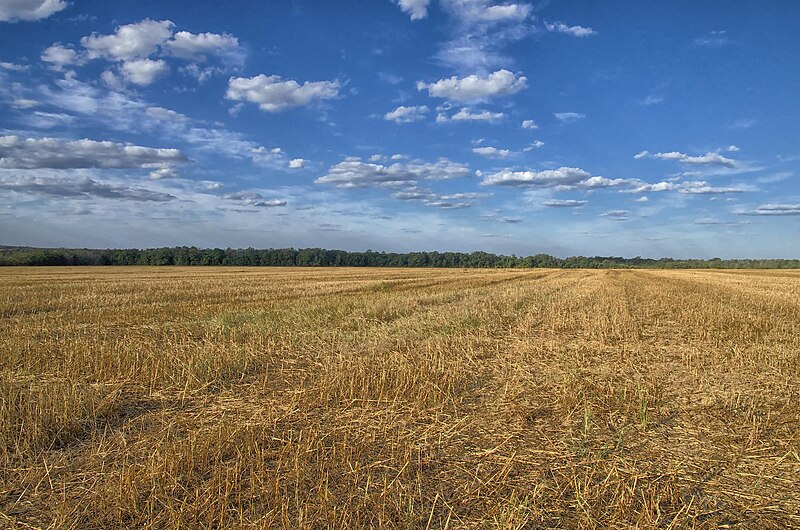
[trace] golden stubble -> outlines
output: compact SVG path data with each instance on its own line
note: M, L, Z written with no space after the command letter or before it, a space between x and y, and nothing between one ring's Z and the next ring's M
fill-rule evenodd
M800 273L791 271L661 271L219 268L128 268L20 268L0 270L0 528L575 528L800 528Z

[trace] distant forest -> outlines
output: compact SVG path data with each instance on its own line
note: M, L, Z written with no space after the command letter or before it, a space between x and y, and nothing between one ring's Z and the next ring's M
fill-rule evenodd
M559 258L545 254L538 254L531 256L499 255L483 252L462 253L458 252L428 252L394 253L371 251L353 252L315 248L297 249L232 249L184 247L141 249L53 249L0 246L0 266L156 265L161 266L261 266L340 267L418 267L441 268L677 268L707 268L724 269L769 268L781 269L800 268L800 259L676 259L668 258L654 259L638 257L631 258L598 256L590 257L578 256Z

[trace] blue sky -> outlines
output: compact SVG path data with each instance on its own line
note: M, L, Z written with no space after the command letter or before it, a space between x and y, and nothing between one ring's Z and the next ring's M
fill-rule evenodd
M488 0L411 0L243 2L0 0L0 244L96 247L202 246L307 247L394 251L441 250L663 257L798 257L800 253L800 75L800 2L496 2Z

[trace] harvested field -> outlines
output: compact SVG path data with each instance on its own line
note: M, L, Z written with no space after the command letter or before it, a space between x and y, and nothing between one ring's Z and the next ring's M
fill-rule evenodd
M0 270L0 528L178 528L800 528L800 271L758 271L127 268L20 268Z

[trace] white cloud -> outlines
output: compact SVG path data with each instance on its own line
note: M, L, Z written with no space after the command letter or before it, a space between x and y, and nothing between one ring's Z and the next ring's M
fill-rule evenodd
M289 161L289 163L288 167L291 169L300 169L305 167L307 163L307 160L300 158L296 158L298 159L293 159Z
M46 177L34 175L15 175L8 177L0 177L0 190L7 190L21 193L43 195L58 197L84 198L99 198L138 201L143 202L166 202L177 198L170 194L142 188L132 187L116 184L99 182L88 177L67 178L61 177Z
M156 120L166 122L186 122L190 119L185 115L172 110L161 107L154 106L145 108L145 114L149 117Z
M748 118L743 118L733 121L729 126L729 128L734 129L748 129L753 127L757 123L756 120Z
M263 146L259 146L251 149L250 151L252 160L255 162L267 163L274 162L283 162L285 155L284 151L280 147L268 148Z
M63 113L57 113L38 111L34 111L34 112L26 114L22 117L22 120L31 127L42 129L46 129L71 123L74 121L75 117L71 115Z
M394 187L401 187L413 186L420 180L438 180L465 177L470 174L469 168L464 165L442 158L433 164L420 161L413 161L406 163L397 162L389 165L365 162L357 157L350 157L331 167L327 174L314 181L319 184L333 184L341 188Z
M527 77L519 76L508 70L502 69L485 76L471 75L461 78L456 76L446 79L442 79L430 84L420 81L416 84L419 91L426 90L431 97L445 98L452 101L468 102L495 97L509 96L518 92L526 87Z
M525 129L537 129L538 127L534 120L523 120L521 126Z
M663 182L651 183L640 182L635 187L630 190L624 190L628 193L647 193L651 192L674 191L679 190L680 186L679 183L662 181Z
M243 206L272 208L273 207L283 207L288 204L286 200L278 199L266 199L261 193L250 191L243 191L230 194L224 196L225 199L239 202Z
M466 202L453 202L459 200L484 198L486 195L469 193L459 193L447 195L441 195L428 190L422 189L412 186L404 190L393 193L391 197L399 200L415 202L419 202L428 206L444 209L457 209L470 208L473 204Z
M611 179L601 176L592 176L576 184L576 187L587 189L594 189L614 187L625 186L631 185L637 181L630 179Z
M644 106L649 106L656 105L663 102L664 100L663 96L652 95L648 95L647 97L639 101L640 104Z
M427 106L424 105L420 106L400 106L384 115L384 120L393 121L396 123L408 123L423 120L430 109Z
M494 121L501 119L505 115L501 112L491 112L487 110L479 111L475 112L467 108L461 108L458 112L449 117L443 113L439 113L437 116L437 122L456 121L483 121L487 122Z
M252 78L230 77L226 98L235 101L245 101L258 104L260 109L269 112L279 112L293 107L309 105L315 101L334 98L338 95L339 83L335 81L306 82L301 85L296 81L292 80L283 81L278 75L268 76L261 74Z
M609 218L610 219L618 221L628 221L630 212L626 210L611 210L600 214L600 216Z
M558 113L554 113L554 117L561 122L567 124L573 123L585 118L586 116L585 114L574 112L560 112Z
M750 187L724 187L712 186L702 181L685 183L684 183L679 191L684 194L722 194L743 193L754 189Z
M740 148L735 145L730 145L727 149L728 152L736 152L740 151Z
M560 22L554 23L545 23L545 27L548 31L553 32L566 34L577 37L586 37L598 34L593 29L576 25L574 26L569 26Z
M149 175L150 179L155 180L177 178L181 175L175 168L169 167L165 167L150 172Z
M674 160L682 163L694 165L720 165L731 168L736 167L736 161L726 157L717 152L711 152L698 156L692 156L677 151L660 153L651 153L648 151L642 151L633 156L636 160L651 157L666 160Z
M141 59L126 61L121 66L122 73L126 80L132 83L142 86L146 86L151 84L158 78L169 72L169 68L166 62L162 60Z
M634 202L648 202L649 200L650 199L646 196L642 196L634 200Z
M227 34L203 33L195 34L185 31L179 31L174 34L172 38L164 44L170 55L183 59L200 63L208 61L208 56L213 55L221 57L228 63L242 64L244 57L244 51L240 48L238 39L234 36Z
M533 6L526 3L509 3L498 5L489 0L440 0L441 9L451 18L450 39L445 42L435 57L446 66L459 72L482 73L513 64L513 59L503 53L503 49L510 43L520 40L533 33L533 26L527 22Z
M20 98L12 101L12 106L19 109L28 109L40 105L40 102L30 99Z
M404 12L410 15L411 20L419 20L425 18L427 15L427 10L430 0L397 0L397 3Z
M737 212L742 215L763 216L800 216L800 204L763 204L752 210Z
M189 161L182 152L176 149L152 148L106 141L95 141L86 139L73 141L51 138L30 138L24 139L17 136L0 136L0 168L9 169L38 169L45 168L64 169L87 168L141 168L185 163Z
M64 66L74 64L82 64L85 62L85 58L73 49L65 47L60 43L58 42L45 49L41 55L41 60L51 64L51 68L57 70L61 70Z
M544 141L536 140L533 142L528 146L524 148L523 147L523 152L529 152L535 149L539 149L545 145Z
M584 200L562 200L554 199L552 200L548 200L543 203L545 206L559 208L577 208L582 207L588 203Z
M22 65L10 62L0 62L0 69L4 70L13 71L17 71L19 72L26 71L30 68L26 65Z
M506 169L484 177L481 185L497 185L521 187L544 187L567 186L574 186L587 179L592 175L580 168L564 167L553 170L531 171L515 171Z
M81 39L81 43L87 50L90 58L105 58L118 61L125 61L146 58L153 53L171 37L174 23L168 20L156 21L146 19L139 22L117 27L115 33L110 35L98 35L94 33Z
M462 201L485 199L492 194L466 192L447 194L439 194L426 189L421 189L415 186L410 186L405 189L392 194L392 198L405 201L418 202L422 203L428 206L444 209L460 209L472 207L472 203Z
M685 194L693 195L702 194L719 194L742 193L756 190L751 186L723 187L711 186L707 181L685 181L681 182L669 181L665 181L654 183L647 183L634 179L626 181L634 187L628 190L622 190L626 193L651 193L667 191L675 191Z
M20 20L29 21L41 20L49 16L66 8L68 4L63 0L6 0L0 3L0 21L9 22L15 22Z
M491 21L507 21L511 20L520 21L527 19L532 10L532 6L528 4L507 4L505 5L496 5L486 7L479 15L482 20Z
M119 76L110 70L106 70L100 75L101 79L109 89L116 91L120 91L125 88L125 83L123 79Z
M726 30L718 30L716 31L712 31L705 35L694 39L693 43L695 46L715 48L720 48L730 44L730 40L726 35Z
M476 147L472 149L473 153L490 158L507 158L512 154L510 150L506 149L499 149L495 147L486 146L484 147Z

